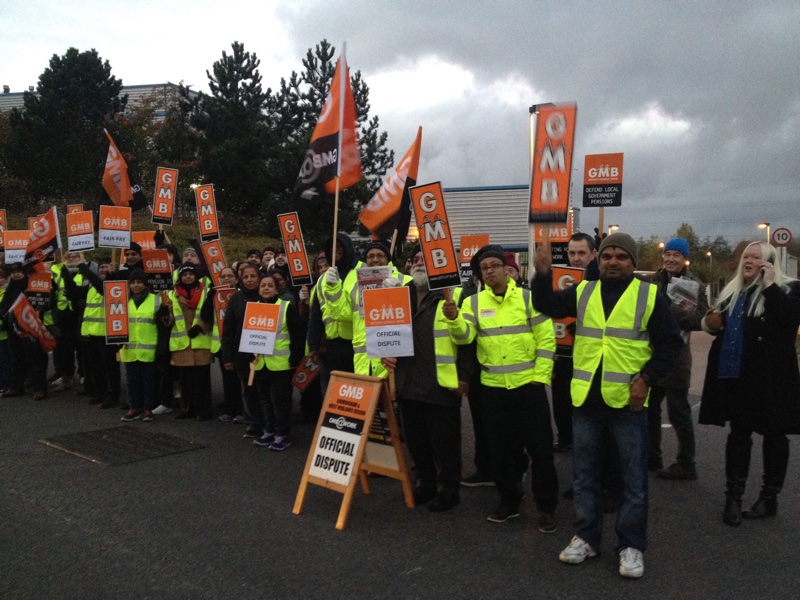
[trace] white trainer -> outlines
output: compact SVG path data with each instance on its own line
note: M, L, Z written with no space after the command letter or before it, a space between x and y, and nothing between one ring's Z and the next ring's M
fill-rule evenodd
M623 549L620 553L619 574L624 577L633 578L638 578L642 577L644 571L643 554L640 550L630 547Z
M168 414L173 412L173 409L164 405L160 405L157 407L152 411L154 415L159 415Z
M574 536L569 544L559 555L559 560L565 563L572 564L581 564L585 559L597 556L597 552L586 542L578 536Z

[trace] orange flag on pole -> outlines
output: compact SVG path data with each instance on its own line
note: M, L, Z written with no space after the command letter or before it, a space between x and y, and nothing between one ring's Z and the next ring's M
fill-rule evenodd
M109 146L103 178L103 187L111 201L116 206L122 206L126 207L130 206L133 199L127 164L115 144L108 131L103 129L109 141Z
M323 190L330 194L334 194L336 190L336 177L339 177L339 190L353 186L361 180L362 176L359 141L358 142L356 108L347 65L345 52L343 51L338 61L332 84L314 131L299 174L295 188L295 193L308 200L313 199L323 194Z
M362 210L359 216L359 220L372 234L373 238L378 240L391 238L396 228L398 232L398 239L402 241L407 235L411 217L411 198L408 190L417 183L421 146L422 127L420 126L415 140L405 155L377 192Z

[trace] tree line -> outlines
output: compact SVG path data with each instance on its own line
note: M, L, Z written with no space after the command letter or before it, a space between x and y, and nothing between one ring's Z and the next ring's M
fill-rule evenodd
M157 166L175 167L180 170L177 213L191 219L194 214L193 185L213 183L222 227L245 233L279 237L276 214L298 210L306 241L313 246L332 234L333 196L307 202L292 195L299 169L334 76L337 49L324 39L303 57L301 70L281 79L277 89L263 88L258 56L236 41L207 72L209 93L197 92L182 84L153 94L134 104L122 92L123 83L94 49L82 52L70 47L63 56L55 55L39 78L36 91L24 93L24 107L0 114L0 193L7 211L34 214L54 204L62 209L74 202L96 209L108 144L102 129L107 129L126 159L133 177L151 196ZM349 231L356 229L358 212L379 188L385 173L394 166L394 152L386 147L388 134L380 128L379 116L370 114L369 89L359 70L351 73L357 115L364 177L359 184L340 193L339 229Z

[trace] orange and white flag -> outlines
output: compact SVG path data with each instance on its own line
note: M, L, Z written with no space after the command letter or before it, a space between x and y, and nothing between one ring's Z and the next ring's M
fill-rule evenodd
M21 293L14 302L11 307L9 312L13 313L17 324L20 330L23 335L29 335L35 338L44 352L50 352L56 347L56 341L52 334L48 331L37 313L25 295Z
M346 54L344 49L338 61L332 84L312 136L309 148L304 158L295 188L295 193L307 200L315 199L323 194L323 190L332 195L336 190L336 178L339 178L338 189L343 190L357 184L362 178L360 151L357 129L357 117L355 103L346 60Z
M398 232L397 239L401 241L407 236L411 217L411 200L408 189L416 185L420 158L422 129L420 125L415 141L377 192L362 210L359 216L359 221L371 232L373 239L380 240L392 238L395 228Z

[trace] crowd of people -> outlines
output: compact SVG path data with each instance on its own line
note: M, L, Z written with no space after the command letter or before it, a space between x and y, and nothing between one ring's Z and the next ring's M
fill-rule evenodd
M78 252L67 252L63 262L49 265L53 285L47 294L27 285L31 272L20 264L0 264L0 390L6 399L32 392L34 400L44 400L49 394L73 390L101 408L123 407L122 421L151 421L172 413L176 419L214 419L210 365L217 359L222 385L218 421L241 424L254 445L279 452L291 447L292 375L306 355L321 375L301 393L300 408L308 421L316 420L331 370L395 378L404 440L413 464L415 503L438 513L458 506L462 487L495 486L499 502L486 520L499 524L519 516L528 472L541 533L558 531L555 513L560 497L574 500L575 533L558 558L575 565L600 552L604 513L615 512L620 575L641 578L648 541L648 472L668 480L697 480L694 425L688 394L691 370L690 332L704 330L713 336L698 422L730 427L725 454L726 491L722 520L729 525L775 515L789 460L789 434L800 433L800 377L794 346L800 320L800 282L785 276L772 246L757 242L746 247L734 276L710 307L703 284L688 271L689 242L677 237L664 246L663 267L653 274L636 274L637 244L630 235L618 231L602 239L578 232L568 241L568 264L584 271L578 284L554 290L551 248L546 240L535 248L535 277L524 282L515 255L494 244L483 247L472 257L472 279L452 291L429 289L422 248L417 246L393 263L390 248L382 242L370 242L360 256L349 236L339 232L313 259L313 284L293 287L283 248L254 248L219 273L220 286L215 286L195 244L179 254L174 246L163 243L174 269L172 290L158 293L150 288L139 245L131 243L119 268L108 260L92 261ZM378 359L368 356L358 273L362 267L387 267L383 287L410 287L414 356ZM239 352L248 302L278 305L278 328L274 351L267 356ZM129 340L123 345L107 344L103 281L125 281L129 289ZM10 307L24 293L58 342L53 353L53 376L48 380L49 354L15 322ZM763 481L760 496L748 510L741 510L754 432L763 436ZM462 397L468 397L474 431L474 473L462 474ZM665 468L661 447L661 401L678 440L676 461ZM561 491L553 458L556 452L572 452L573 479ZM218 308L220 288L229 289L223 318ZM574 342L557 344L556 331L566 331ZM121 362L124 366L127 394L122 394ZM554 328L555 319L568 319L566 327Z

